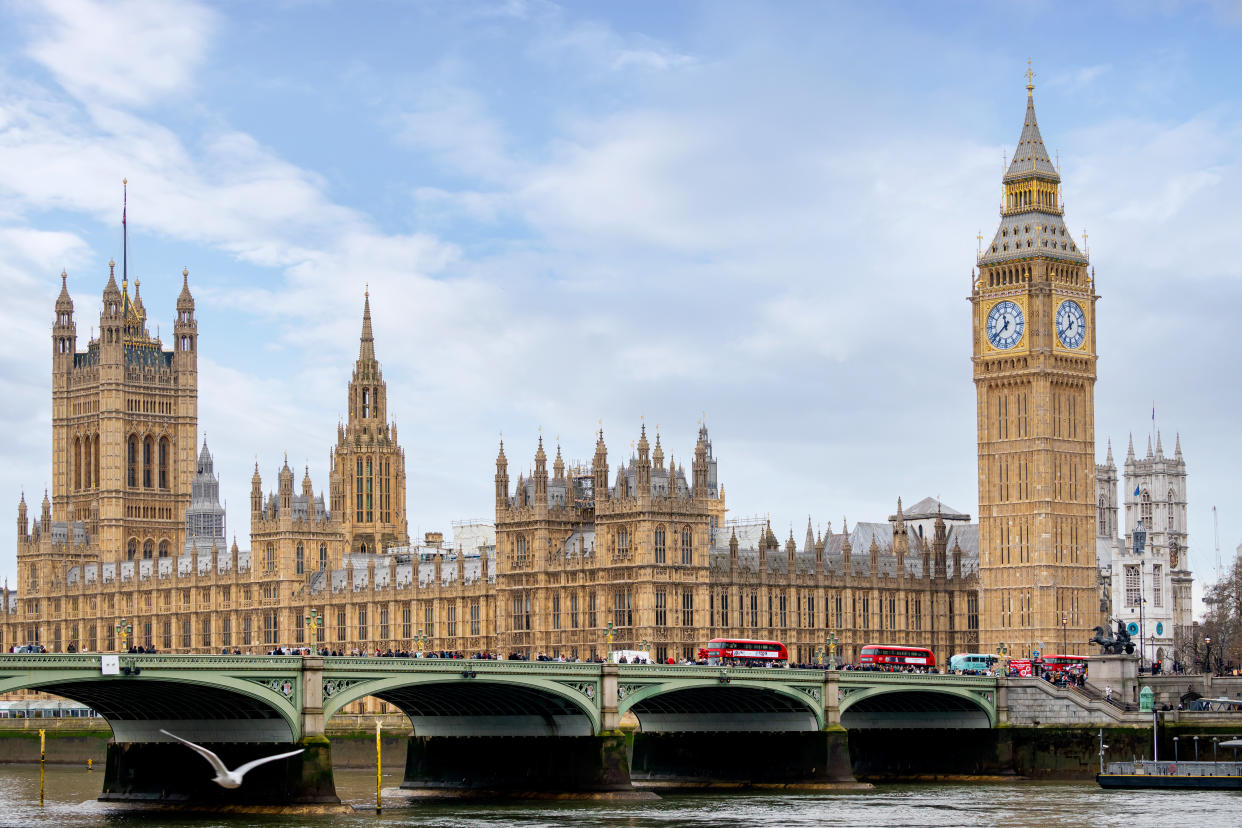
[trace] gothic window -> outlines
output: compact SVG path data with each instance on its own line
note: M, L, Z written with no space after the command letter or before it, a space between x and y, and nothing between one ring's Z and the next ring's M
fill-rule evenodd
M138 443L138 439L136 435L131 435L129 439L128 450L128 472L127 479L129 488L138 486L138 456L139 452Z
M191 642L192 635L191 634L191 621L188 619L183 619L181 624L182 630L182 641L181 646L183 650L190 650L192 645Z
M515 538L514 545L515 566L520 568L526 565L528 549L528 544L527 539L524 535L520 535Z
M570 616L570 628L577 629L579 625L579 597L576 593L572 593L569 598Z
M343 608L337 611L337 641L343 645L347 640L347 635L346 612Z
M666 593L664 589L660 588L655 593L655 625L659 627L667 627Z
M321 543L319 549L319 570L323 571L327 569L328 563L328 551L326 543Z
M205 616L201 619L200 646L206 648L212 646L211 641L211 618Z
M551 622L553 631L561 629L561 603L559 594L554 593L552 597L552 617Z
M1176 499L1174 490L1170 487L1168 495L1168 507L1167 528L1172 531L1175 527L1175 503Z
M142 484L144 488L152 488L152 471L154 456L154 439L148 436L144 439L142 447Z
M169 478L168 471L170 452L170 442L168 437L162 437L159 442L158 457L159 462L158 473L158 484L160 489L169 489Z
M470 636L476 636L480 635L480 602L476 600L471 603L470 610ZM574 602L576 607L576 596L574 596L575 600Z
M1141 518L1144 528L1150 529L1153 528L1152 517L1152 502L1150 492L1144 488L1141 494Z
M362 418L369 418L371 401L370 390L364 387L361 392L362 404L361 414Z
M683 627L689 627L693 626L694 607L694 592L689 588L682 589L682 610L681 623Z
M82 442L80 437L75 437L73 451L73 464L74 468L73 477L73 489L76 491L82 489Z
M134 561L138 554L139 543L136 538L131 538L128 543L127 548L127 560Z
M1141 573L1139 565L1127 565L1125 568L1125 607L1138 607L1141 599Z
M633 626L632 591L628 588L623 588L616 591L614 595L614 624L618 627L624 627Z
M750 617L749 622L751 627L759 627L759 604L757 591L751 590L749 597L749 613Z
M380 620L379 639L386 642L389 638L389 609L386 605L380 607Z
M1153 564L1153 589L1152 587L1153 599L1152 603L1154 607L1163 607L1162 570L1162 564Z
M295 573L299 575L304 574L304 547L302 542L298 542L296 546L295 569Z
M367 458L366 463L365 486L366 522L374 522L373 507L373 488L374 478L371 458Z
M623 558L628 556L629 552L629 533L627 527L622 527L617 530L616 536L617 556Z
M169 557L170 549L170 543L166 540L161 540L158 547L158 558L165 558Z
M457 635L457 606L451 603L446 609L446 636L454 639Z
M143 559L153 559L155 550L154 541L148 538L143 545Z
M655 531L654 552L654 562L658 564L665 564L666 556L666 534L664 526L658 526Z
M171 619L167 619L163 622L162 629L162 640L161 645L163 649L167 650L172 648L172 623Z
M1107 511L1105 497L1101 495L1098 502L1097 522L1098 530L1098 534L1103 535L1109 534L1107 531Z
M691 565L693 561L693 535L690 526L683 526L681 533L681 563L684 565Z
M368 620L366 607L359 607L357 611L357 639L359 643L365 643L368 638Z
M356 514L355 523L362 523L364 516L364 490L363 461L360 457L356 462L356 475L355 482L356 504Z
M276 568L276 552L275 545L271 543L268 543L265 548L265 552L264 565L266 570L270 572Z
M778 599L779 626L783 628L787 626L787 597L785 594L781 594Z
M401 638L407 641L411 638L411 608L407 605L402 608L402 617Z
M587 628L595 628L598 626L597 621L597 594L593 592L588 593L587 622Z

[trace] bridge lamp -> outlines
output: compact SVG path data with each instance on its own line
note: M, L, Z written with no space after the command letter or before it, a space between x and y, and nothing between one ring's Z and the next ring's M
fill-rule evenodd
M1205 662L1206 672L1211 673L1211 660L1210 651L1211 637L1206 635L1204 639L1205 645Z
M827 639L829 658L829 669L836 669L835 654L835 650L839 640L835 633L829 633Z
M1175 751L1175 764L1178 760L1178 747L1179 737L1175 735L1172 740L1174 745Z
M731 682L731 678L728 676L727 670L721 669L718 679L719 683L723 684L727 684Z
M123 653L127 649L125 643L127 639L132 633L132 624L123 617L116 625L115 629L121 641L120 649Z
M606 626L606 638L608 651L611 652L614 638L615 638L615 627L613 622L609 621Z
M309 614L305 618L305 622L310 634L310 640L312 644L317 643L317 632L323 622L319 616L316 609L312 609Z
M645 638L640 641L639 649L644 651L648 650L650 646L650 642Z
M418 644L418 652L421 654L425 648L428 638L423 629L419 629L418 633L415 637L415 640Z
M825 647L821 645L816 648L815 652L817 665L823 666L825 653L826 652Z

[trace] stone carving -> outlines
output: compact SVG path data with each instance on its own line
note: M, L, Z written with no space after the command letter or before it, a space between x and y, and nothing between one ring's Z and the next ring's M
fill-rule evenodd
M1126 629L1124 623L1118 621L1116 633L1110 633L1106 627L1100 626L1095 627L1095 634L1088 643L1095 643L1100 645L1105 655L1133 654L1134 646Z

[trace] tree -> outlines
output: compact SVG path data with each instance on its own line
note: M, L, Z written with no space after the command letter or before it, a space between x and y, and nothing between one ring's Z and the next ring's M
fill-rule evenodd
M1230 670L1242 663L1242 558L1237 558L1230 569L1221 575L1218 581L1207 588L1204 600L1208 610L1200 627L1200 641L1195 643L1195 656L1201 661L1205 656L1211 659L1211 668L1219 672ZM1206 641L1210 638L1210 653Z

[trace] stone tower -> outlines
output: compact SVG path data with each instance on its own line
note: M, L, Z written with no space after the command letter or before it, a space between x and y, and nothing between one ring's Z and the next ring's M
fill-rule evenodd
M83 524L90 540L105 560L165 557L177 554L184 544L184 517L196 473L197 383L197 338L193 301L188 288L188 271L183 271L183 287L177 305L174 350L165 350L159 339L150 336L138 281L131 300L127 277L117 287L113 263L109 263L110 275L103 294L98 337L89 341L86 352L77 352L73 305L64 273L53 328L53 521Z
M396 425L387 421L386 386L375 354L368 291L365 295L359 355L348 389L347 402L348 420L338 428L338 443L334 450L330 486L332 516L338 517L347 542L347 552L381 552L393 546L403 546L409 543L407 528L404 453L398 443Z
M981 615L980 646L987 653L1004 643L1011 654L1020 655L1065 639L1071 653L1084 653L1090 629L1100 622L1096 534L1093 392L1096 378L1095 289L1086 252L1078 248L1064 222L1059 173L1048 157L1036 120L1030 72L1026 113L1020 140L1002 183L1001 221L992 242L978 254L978 272L972 276L973 367L977 393Z

